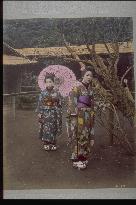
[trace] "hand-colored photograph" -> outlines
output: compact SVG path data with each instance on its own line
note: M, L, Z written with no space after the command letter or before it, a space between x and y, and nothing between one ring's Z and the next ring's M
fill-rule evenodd
M83 17L81 18L31 18L21 19L19 18L3 20L3 185L5 190L60 189L89 189L112 188L136 188L136 142L135 137L136 119L135 96L134 58L133 35L133 17Z

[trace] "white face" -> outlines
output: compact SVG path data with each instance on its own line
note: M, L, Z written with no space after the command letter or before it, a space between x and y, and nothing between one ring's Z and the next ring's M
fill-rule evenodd
M50 79L46 79L45 84L47 88L50 88L54 86L54 82L49 78Z
M87 71L84 76L83 78L83 82L86 83L90 83L92 80L93 76L91 71Z

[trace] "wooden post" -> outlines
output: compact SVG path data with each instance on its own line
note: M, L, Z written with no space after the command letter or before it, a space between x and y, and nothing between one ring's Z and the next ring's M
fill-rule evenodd
M136 109L135 111L134 118L133 127L136 128Z
M14 95L12 96L12 100L13 112L13 118L15 121L16 108L16 96Z
M109 132L110 130L109 139L109 145L112 146L114 141L113 142L113 137L114 123L114 114L112 110L109 110Z

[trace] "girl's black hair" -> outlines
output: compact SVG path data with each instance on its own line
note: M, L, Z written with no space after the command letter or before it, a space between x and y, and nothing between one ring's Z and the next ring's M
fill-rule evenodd
M55 75L53 74L47 73L44 80L46 82L47 79L50 79L54 82Z
M91 72L93 76L92 67L90 66L86 66L85 69L86 70L80 71L80 75L81 77L79 81L83 81L82 80L84 76L87 71L91 71Z

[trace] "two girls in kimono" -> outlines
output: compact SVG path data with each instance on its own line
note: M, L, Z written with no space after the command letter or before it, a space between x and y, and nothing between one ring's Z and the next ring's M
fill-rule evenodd
M72 163L74 168L83 169L87 168L89 156L90 156L92 148L94 144L94 119L95 115L94 110L94 96L92 86L92 80L93 76L91 71L86 70L82 72L82 82L79 83L79 85L73 87L73 88L69 95L68 99L67 118L69 127L68 134L68 143L71 149L71 157ZM57 136L61 133L62 129L62 105L61 96L59 92L54 88L54 79L50 76L46 76L45 80L46 88L44 91L42 91L39 97L39 101L37 109L39 119L40 123L40 128L39 132L41 140L43 141L45 150L56 150L57 148L56 142Z

